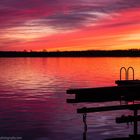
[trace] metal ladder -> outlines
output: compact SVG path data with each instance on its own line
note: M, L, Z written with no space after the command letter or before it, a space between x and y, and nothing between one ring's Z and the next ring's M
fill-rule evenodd
M120 80L122 80L122 71L124 68L125 72L125 80L129 80L129 71L131 68L133 76L133 81L134 79L134 68L130 66L129 68L128 66L127 70L125 67L121 67L120 70Z

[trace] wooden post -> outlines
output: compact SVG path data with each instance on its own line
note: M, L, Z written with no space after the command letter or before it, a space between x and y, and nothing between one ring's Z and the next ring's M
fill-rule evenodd
M137 136L138 127L138 123L136 117L137 119L137 114L138 110L136 108L134 111L134 136Z
M86 135L87 137L87 125L86 120L87 114L85 113L84 112L83 117L84 129L83 136L83 140L87 140Z

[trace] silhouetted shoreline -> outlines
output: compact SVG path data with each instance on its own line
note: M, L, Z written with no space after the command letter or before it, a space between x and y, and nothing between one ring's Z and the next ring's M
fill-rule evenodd
M79 51L61 51L49 52L45 51L47 52L39 51L41 52L33 51L29 52L25 51L0 51L0 57L140 57L140 50L138 49L131 49L129 50L95 50Z

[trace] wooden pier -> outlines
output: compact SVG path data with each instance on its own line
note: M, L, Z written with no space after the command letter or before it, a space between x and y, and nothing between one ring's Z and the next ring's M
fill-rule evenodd
M67 103L72 103L91 102L93 103L98 102L102 102L121 101L133 101L133 103L134 103L135 100L140 100L140 80L136 79L135 81L134 76L134 70L131 66L127 69L124 67L123 66L120 70L120 80L116 80L115 82L116 86L102 87L89 88L69 89L65 92L68 94L73 94L75 95L74 99L67 99ZM87 130L86 117L87 113L99 112L106 111L127 110L126 109L134 111L133 116L126 116L122 115L121 117L116 118L116 123L126 123L133 122L134 126L134 134L125 139L137 140L140 139L140 136L137 131L138 129L138 121L140 121L140 116L138 115L138 111L140 108L140 104L126 104L125 105L119 104L121 105L112 106L92 107L89 108L85 107L77 109L77 113L81 113L83 114L83 118L85 133ZM124 80L122 80L121 75L121 71L124 69L126 73L126 75L125 73L126 79ZM129 76L128 72L131 68L132 69L133 75L133 79L131 80L129 80ZM86 136L84 134L84 140L86 140Z
M73 99L67 99L67 102L70 103L90 102L103 102L114 101L118 101L122 100L129 101L140 100L140 80L136 79L135 81L134 76L134 71L133 67L128 67L128 69L124 68L126 67L121 67L120 72L120 80L116 80L115 82L116 86L101 87L89 88L72 89L68 89L67 92L67 94L75 94L75 98ZM129 75L129 70L130 70L132 69L133 74L132 72L133 79L130 80L128 79ZM122 80L122 70L125 70L125 78L127 79Z
M73 99L67 99L68 104L69 103L73 103L88 102L100 102L117 101L121 101L123 100L128 101L132 101L140 99L140 84L136 84L131 85L115 86L105 87L89 88L73 89L71 89L67 90L67 94L75 94L75 98Z

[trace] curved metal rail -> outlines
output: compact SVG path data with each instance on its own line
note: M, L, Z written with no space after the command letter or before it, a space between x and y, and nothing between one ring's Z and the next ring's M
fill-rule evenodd
M122 80L122 71L124 68L125 72L125 79L127 79L127 69L125 67L121 67L120 70L120 80Z
M133 81L134 79L134 68L130 66L129 68L128 66L127 70L125 67L121 67L120 70L120 80L122 80L122 71L124 68L125 72L125 80L129 80L129 71L131 68L133 76Z
M127 81L129 78L129 70L131 69L133 73L132 72L133 76L133 81L134 79L134 68L133 67L129 67L127 70Z

